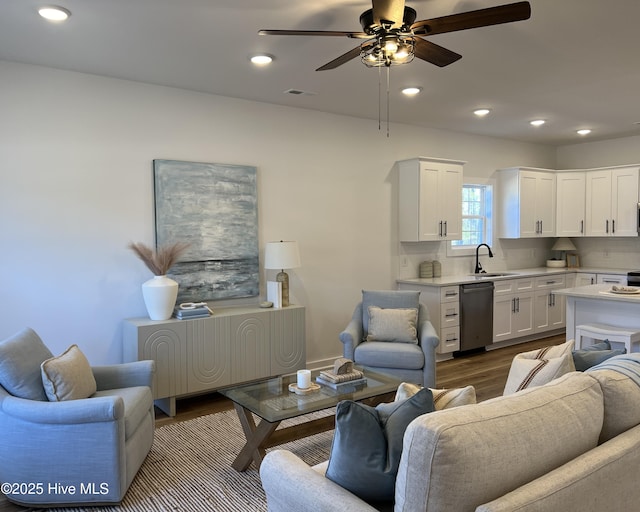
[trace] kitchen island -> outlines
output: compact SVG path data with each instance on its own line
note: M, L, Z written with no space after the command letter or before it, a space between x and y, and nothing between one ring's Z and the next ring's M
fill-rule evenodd
M612 292L612 284L597 284L593 285L556 290L555 294L566 296L566 340L575 339L575 329L577 325L586 324L605 324L617 327L640 330L640 293L630 294L620 294Z

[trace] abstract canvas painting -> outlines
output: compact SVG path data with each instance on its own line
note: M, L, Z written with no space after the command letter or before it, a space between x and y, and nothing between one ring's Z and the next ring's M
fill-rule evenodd
M188 249L169 273L179 284L178 303L255 296L259 295L258 230L257 199L257 168L249 166L164 160L154 160L156 244L160 246L180 241L190 243Z

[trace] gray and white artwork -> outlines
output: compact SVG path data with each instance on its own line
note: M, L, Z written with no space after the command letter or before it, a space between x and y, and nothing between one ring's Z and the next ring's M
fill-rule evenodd
M259 295L257 191L256 168L248 166L163 160L154 160L156 243L160 246L180 241L191 244L170 272L171 277L179 283L178 303L255 296Z

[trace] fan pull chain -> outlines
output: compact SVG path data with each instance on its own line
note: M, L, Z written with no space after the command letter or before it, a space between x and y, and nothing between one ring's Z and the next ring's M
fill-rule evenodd
M378 80L379 78L378 87L378 114L379 132L381 129L381 108L382 96L381 89L382 85L381 83L382 79L381 74L381 67L378 67Z
M386 100L387 106L386 104L387 110L386 114L387 132L387 138L389 138L390 134L389 124L390 114L390 66L387 66L387 81Z

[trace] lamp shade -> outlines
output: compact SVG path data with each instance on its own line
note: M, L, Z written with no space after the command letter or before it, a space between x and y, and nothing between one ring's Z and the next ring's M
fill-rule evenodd
M576 248L569 238L563 237L557 239L551 250L556 251L572 251L576 250Z
M265 256L264 269L289 269L301 267L298 245L297 241L280 241L278 242L267 242L265 250Z

